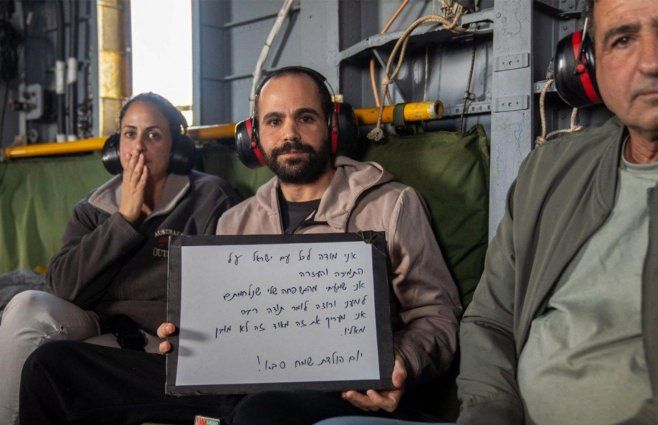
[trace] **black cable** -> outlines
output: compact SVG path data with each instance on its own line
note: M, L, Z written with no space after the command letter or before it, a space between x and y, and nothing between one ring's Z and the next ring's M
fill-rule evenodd
M9 83L5 83L5 91L2 104L1 106L0 119L0 146L4 145L1 139L4 137L4 131L5 127L4 125L5 119L5 115L8 99L9 87Z
M69 0L69 48L68 57L72 57L76 59L76 66L77 68L78 46L78 9L77 0ZM77 69L68 72L74 72L76 76L76 81L71 84L67 84L68 92L69 134L77 135L78 131L77 126L78 93L77 88L78 83L77 78Z
M56 32L56 61L65 61L65 46L64 9L63 0L56 0L54 3L56 15L56 21L57 25ZM57 99L57 130L58 134L66 134L66 124L67 124L65 112L66 104L65 94L57 93L56 97ZM56 81L58 77L57 71L55 74Z
M473 38L473 45L469 77L463 99L464 100L461 115L461 134L465 133L465 129L466 119L465 121L466 110L469 104L472 100L473 95L471 91L472 78L473 76L476 51L477 44L476 43L475 38Z
M9 82L15 79L18 75L18 47L22 40L22 35L13 26L9 21L2 19L0 22L0 80L4 82Z

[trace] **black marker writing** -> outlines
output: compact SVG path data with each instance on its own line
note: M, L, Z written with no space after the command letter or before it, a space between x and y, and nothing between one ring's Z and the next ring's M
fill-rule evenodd
M228 292L223 295L224 300L229 302L236 298L246 297L250 299L261 295L261 291L260 287L255 287L255 289L251 283L247 290L241 290L232 292Z
M216 327L215 332L215 338L217 338L221 335L226 333L230 333L232 328L231 325L224 325L224 326L220 328Z
M231 252L229 255L228 259L228 263L231 264L233 264L237 266L239 264L239 260L242 256L243 255L238 255Z
M349 252L351 253L344 253L344 256L345 262L349 262L351 260L356 260L356 254L353 252Z

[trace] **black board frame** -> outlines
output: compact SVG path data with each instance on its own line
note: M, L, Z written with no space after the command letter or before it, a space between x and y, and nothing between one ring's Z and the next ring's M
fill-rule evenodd
M392 375L394 364L394 355L389 295L390 291L387 268L387 244L384 232L364 231L353 233L327 233L305 234L265 235L195 236L180 235L171 237L169 249L167 289L167 321L178 325L180 321L181 275L182 265L181 248L185 246L246 245L340 242L362 241L371 245L373 272L375 317L380 379L370 380L302 381L267 383L197 385L176 385L179 339L177 333L169 337L173 349L167 356L165 389L166 395L177 396L214 394L242 394L273 390L311 390L332 391L355 390L388 390L393 388Z

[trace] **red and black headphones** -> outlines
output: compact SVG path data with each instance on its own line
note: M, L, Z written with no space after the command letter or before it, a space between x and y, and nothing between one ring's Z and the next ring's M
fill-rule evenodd
M329 131L329 140L332 155L343 154L350 155L356 148L358 141L358 127L357 120L352 107L346 103L331 102L332 106L327 118L327 123ZM235 136L236 150L241 162L250 168L260 167L266 164L264 155L260 147L257 118L253 116L238 123L235 128ZM317 84L323 99L332 99L333 90L323 75L312 69L299 66L290 66L271 71L259 84L256 91L256 102L264 85L272 78L287 74L302 73L311 77Z
M554 61L554 71L556 88L559 95L570 106L579 108L602 103L596 80L594 46L591 38L587 33L588 20L586 18L584 29L575 32L560 40L557 45Z

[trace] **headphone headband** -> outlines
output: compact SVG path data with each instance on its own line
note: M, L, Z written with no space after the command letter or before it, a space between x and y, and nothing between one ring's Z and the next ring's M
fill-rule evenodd
M345 153L349 154L353 152L358 142L358 127L356 117L350 104L332 102L334 92L332 87L323 75L313 69L301 66L290 66L277 69L270 72L259 82L255 94L255 105L257 105L259 97L264 85L272 79L286 74L299 73L310 76L316 83L320 91L323 110L327 116L327 124L329 131L328 141L332 154ZM262 166L266 163L264 155L260 148L257 117L253 116L248 119L237 124L235 128L235 136L236 150L241 161L250 168Z

